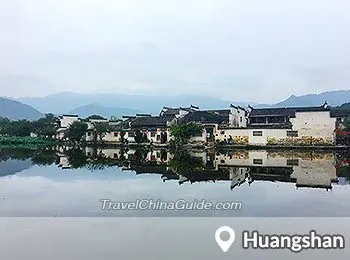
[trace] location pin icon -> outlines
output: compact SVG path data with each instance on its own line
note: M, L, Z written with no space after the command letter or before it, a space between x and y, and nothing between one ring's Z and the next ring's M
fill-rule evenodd
M227 226L222 226L216 230L215 237L215 239L217 243L222 250L222 251L226 253L235 241L235 233L233 229ZM229 239L225 241L221 239L221 234L225 232L227 232L229 235Z

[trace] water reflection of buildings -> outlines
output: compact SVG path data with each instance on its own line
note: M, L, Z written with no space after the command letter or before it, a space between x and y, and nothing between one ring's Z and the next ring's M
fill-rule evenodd
M162 181L177 180L180 185L184 183L230 181L232 190L246 182L250 185L254 182L259 181L286 182L295 183L296 187L305 187L331 189L333 184L340 182L337 176L336 157L332 152L309 152L281 151L277 152L259 151L235 151L223 153L207 152L191 152L190 157L195 158L201 162L201 166L193 171L188 171L173 165L174 155L166 150L141 151L129 149L125 150L117 149L101 149L95 150L91 148L86 148L85 155L89 158L96 156L103 156L111 160L124 170L131 170L136 172L136 174L160 174ZM69 160L63 156L60 159L60 165L63 169L69 167ZM339 184L347 184L348 182L343 181Z
M235 170L237 178L237 180L242 180L244 173L249 184L255 181L263 180L264 181L270 181L289 182L296 183L296 187L310 187L330 189L332 188L332 183L337 183L338 181L335 165L335 159L332 153L294 152L278 152L256 151L246 151L248 152L220 154L215 158L218 168L229 168L231 167L239 170ZM237 181L237 186L241 183Z

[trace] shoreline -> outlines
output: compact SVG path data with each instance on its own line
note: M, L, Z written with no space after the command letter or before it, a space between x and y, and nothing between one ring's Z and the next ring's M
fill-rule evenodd
M251 150L329 150L343 150L350 150L350 146L342 145L270 145L260 145L238 144L220 144L208 143L204 144L198 143L192 143L181 146L181 148L186 149L199 149L206 150L210 149L223 150L234 150L238 149ZM62 141L54 140L49 140L40 138L26 137L0 137L0 147L21 147L25 146L36 147L47 147L71 145L71 143ZM172 149L176 148L168 144L152 143L131 143L125 144L118 142L107 142L99 143L87 142L83 142L78 146L85 147L93 147L93 146L101 148L118 148L122 147L126 148L130 147L135 148L135 147L152 149L153 148L168 149Z

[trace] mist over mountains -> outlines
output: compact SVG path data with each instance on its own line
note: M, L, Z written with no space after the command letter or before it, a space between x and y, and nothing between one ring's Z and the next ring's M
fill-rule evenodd
M186 107L192 105L198 106L202 109L208 109L227 108L232 103L245 106L249 103L247 102L235 102L227 100L223 100L214 97L185 95L171 95L167 96L163 95L136 95L114 94L109 93L105 94L81 94L66 92L62 92L45 97L35 98L19 98L18 101L19 101L32 106L44 113L51 112L57 114L69 113L79 107L97 103L101 106L108 107L116 107L134 109L144 112L155 114L159 113L163 106L176 107L181 106Z
M0 97L0 117L5 117L10 119L11 120L17 120L21 119L36 120L43 116L43 114L36 109L29 105L13 100L5 98Z
M109 118L113 117L120 118L124 115L134 115L141 112L140 110L128 108L112 107L105 107L98 103L94 103L82 106L81 106L70 111L69 114L74 114L78 115L83 118L85 118L91 115L97 114L109 119Z
M339 106L350 101L350 90L341 90L337 91L330 91L317 94L310 94L299 96L291 96L285 100L275 104L258 104L250 102L238 102L211 97L188 95L179 95L167 96L161 95L157 96L153 95L90 94L82 94L67 92L58 93L44 97L26 97L15 100L4 98L0 98L0 117L7 117L13 120L22 119L36 120L46 113L53 113L57 115L64 114L77 114L82 117L86 117L92 114L98 114L108 118L113 117L120 117L123 115L132 115L138 113L145 113L158 114L163 106L176 107L186 107L192 104L200 107L200 109L227 109L231 103L245 107L249 105L256 107L284 107L307 106L321 106L326 100L330 106Z

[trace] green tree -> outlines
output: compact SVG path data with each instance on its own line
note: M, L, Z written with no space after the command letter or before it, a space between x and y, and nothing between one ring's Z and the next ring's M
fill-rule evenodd
M135 130L134 137L135 142L140 143L149 142L149 141L146 134L142 131L140 129L136 129L138 130Z
M94 114L95 115L91 115L85 119L89 120L106 120L106 118L104 118L104 117L100 115Z
M74 121L69 127L66 133L65 132L65 137L74 142L80 142L85 135L86 132L88 128L88 125L84 122L78 121Z
M58 128L58 118L52 114L50 113L51 114L46 114L45 117L33 122L34 126L34 133L35 133L40 137L48 138L52 138L55 135Z
M93 123L93 132L94 142L100 141L100 143L107 132L108 132L110 128L108 123L104 122L95 122L97 123Z
M120 133L120 141L121 143L125 143L126 141L125 136L127 131L130 127L130 123L129 120L119 120L118 124L112 126L112 129L109 130L114 131L119 131Z
M171 133L174 137L176 146L182 145L187 143L191 137L195 136L201 133L203 128L201 125L192 123L188 123L186 124L179 124L170 126L170 131Z
M345 130L350 131L350 118L348 117L346 117L343 124L344 124Z
M9 125L5 128L5 135L12 136L24 137L29 136L34 131L34 127L33 122L26 120L20 120L16 121L11 121Z
M8 128L11 123L11 121L7 118L0 117L0 135L7 135L8 133Z

